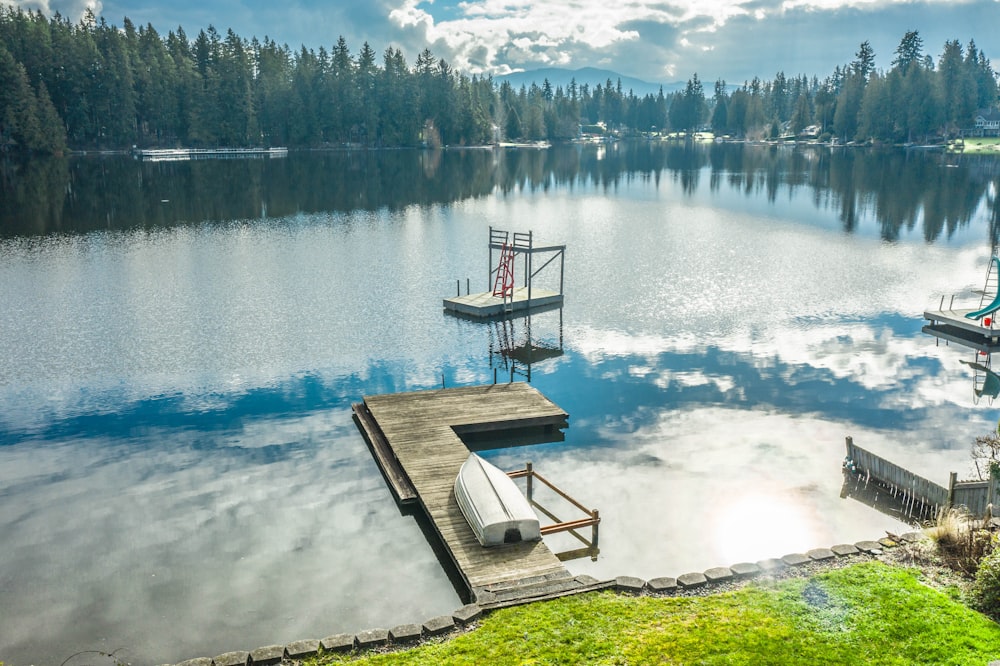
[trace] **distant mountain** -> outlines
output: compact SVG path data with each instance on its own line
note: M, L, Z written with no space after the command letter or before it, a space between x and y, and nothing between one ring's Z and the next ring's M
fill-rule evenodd
M543 68L493 77L498 84L507 81L516 90L522 86L529 87L534 83L541 87L546 78L554 89L561 86L565 91L574 77L578 86L587 83L592 91L599 83L603 88L609 79L615 87L620 78L623 92L627 94L630 88L638 98L650 94L657 95L662 84L664 95L685 87L685 82L662 83L653 83L632 77L625 76L613 71L588 67L574 70L559 68Z

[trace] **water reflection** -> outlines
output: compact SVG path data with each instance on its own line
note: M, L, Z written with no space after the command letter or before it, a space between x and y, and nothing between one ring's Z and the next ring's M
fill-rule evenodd
M881 239L892 241L917 230L926 241L950 237L980 214L989 219L992 237L997 239L1000 219L996 193L1000 184L1000 168L993 158L920 151L862 150L808 146L769 146L636 141L597 146L556 146L548 150L482 149L415 151L292 153L288 159L161 162L139 162L123 156L38 160L23 163L0 160L0 237L109 229L154 228L208 221L293 217L301 213L396 210L409 206L451 203L495 194L545 193L561 188L615 192L640 179L658 186L667 179L687 195L717 195L724 190L774 205L803 193L815 208L836 212L843 231L854 233L868 219L874 220Z
M602 516L599 557L568 562L571 570L601 577L670 575L873 536L898 527L893 519L840 496L844 436L932 480L940 469L960 470L974 435L993 430L997 415L969 392L969 368L921 332L921 312L957 287L980 287L995 213L995 170L964 157L948 168L940 155L888 155L732 146L635 144L608 145L602 159L591 149L292 155L286 160L144 164L108 158L5 168L0 266L0 521L9 555L0 559L0 591L9 604L0 649L7 663L58 662L79 649L130 646L133 663L170 661L345 631L421 620L451 610L461 602L417 520L399 513L350 417L349 403L367 394L491 382L495 365L531 362L531 382L571 415L565 439L485 452L500 467L514 470L527 461ZM568 243L565 308L513 322L504 344L496 327L442 315L441 302L460 278L484 273L482 240L490 226L506 228L529 219L539 236ZM925 174L926 190L909 189L910 205L878 203L877 169L857 162L882 159L880 168ZM967 177L957 196L935 191L934 168Z
M308 377L288 384L235 397L201 411L177 408L175 399L151 400L124 412L70 413L32 432L4 433L0 454L0 518L7 545L0 577L5 599L3 653L13 663L59 663L78 649L126 649L125 658L132 663L157 663L307 637L422 620L455 608L462 603L412 517L400 515L358 436L340 393ZM357 562L392 562L391 566L357 568Z
M563 319L563 308L557 305L549 308L535 309L523 316L505 316L480 323L489 329L489 350L490 366L497 381L518 379L530 382L533 364L562 356L564 352Z

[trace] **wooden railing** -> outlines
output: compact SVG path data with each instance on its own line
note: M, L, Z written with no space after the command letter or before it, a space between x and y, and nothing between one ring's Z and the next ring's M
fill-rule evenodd
M530 504L551 520L553 524L543 526L539 529L543 536L560 532L568 532L584 544L585 548L578 551L572 551L572 557L589 556L595 560L598 550L598 544L600 516L598 510L588 508L544 477L535 471L531 462L527 462L524 469L508 472L508 476L513 479L526 478L526 495ZM539 481L562 498L584 513L586 517L574 520L562 521L556 516L534 500L534 480ZM588 540L576 531L591 526L591 538ZM571 557L563 557L569 553L557 554L561 559L571 559Z

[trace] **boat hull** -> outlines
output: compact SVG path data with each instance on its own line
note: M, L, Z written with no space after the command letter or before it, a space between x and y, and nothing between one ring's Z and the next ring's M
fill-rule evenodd
M472 452L460 470L455 482L455 495L461 510L481 545L488 547L541 539L539 520L516 484L502 471Z

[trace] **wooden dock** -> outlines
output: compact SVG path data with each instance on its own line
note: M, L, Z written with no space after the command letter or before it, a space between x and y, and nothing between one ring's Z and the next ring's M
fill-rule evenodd
M505 299L490 292L475 293L443 299L443 305L446 311L478 319L486 319L500 316L557 307L563 304L563 294L536 288L533 292L526 287L513 288L512 297Z
M954 343L987 353L992 353L1000 351L1000 325L993 317L982 320L970 319L964 315L974 311L970 308L962 309L944 309L943 298L941 308L937 310L928 310L923 313L923 317L931 323L922 327L922 332L926 333L950 343ZM984 321L989 321L991 325L984 325Z
M543 541L520 543L488 548L481 546L460 510L454 492L454 481L470 452L460 435L541 428L557 431L567 424L568 415L534 388L523 382L368 396L353 409L389 484L402 483L392 491L402 501L411 500L419 502L468 587L472 600L485 606L519 603L535 598L557 596L593 587L573 578Z

